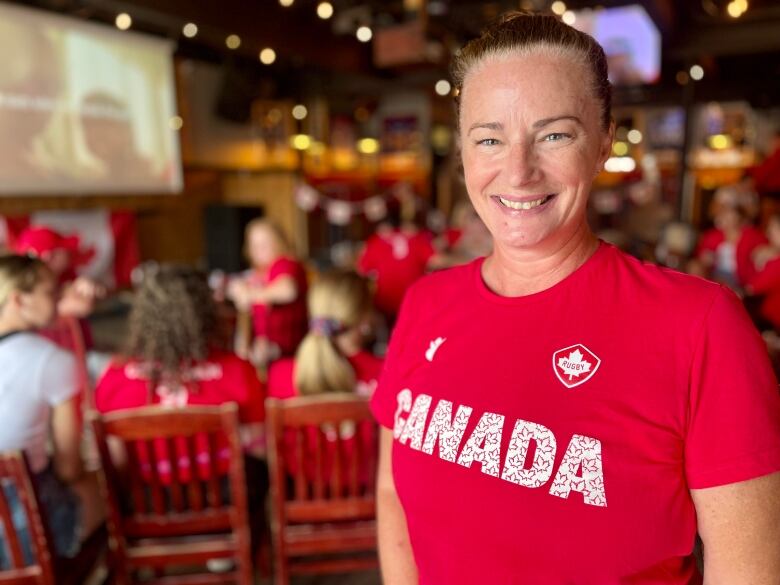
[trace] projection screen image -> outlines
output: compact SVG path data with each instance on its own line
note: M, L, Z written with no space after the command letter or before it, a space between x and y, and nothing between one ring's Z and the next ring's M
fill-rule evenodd
M0 135L0 194L35 194L146 193L179 192L182 186L181 162L177 132L171 129L170 120L176 113L172 58L173 46L170 42L25 8L0 4Z

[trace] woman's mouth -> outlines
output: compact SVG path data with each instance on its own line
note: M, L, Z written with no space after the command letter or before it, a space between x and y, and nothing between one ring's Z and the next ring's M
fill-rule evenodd
M557 194L548 194L532 200L517 201L498 196L492 196L503 206L512 210L530 210L541 206L549 202Z

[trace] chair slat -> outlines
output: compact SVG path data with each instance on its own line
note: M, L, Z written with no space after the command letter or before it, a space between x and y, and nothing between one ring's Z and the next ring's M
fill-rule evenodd
M148 512L144 488L141 478L142 471L138 453L139 450L145 451L146 446L145 443L134 441L124 442L124 448L127 460L127 479L130 489L130 498L134 511L138 514L143 514ZM145 460L149 461L148 454Z
M313 499L318 500L324 499L325 493L324 487L325 481L324 477L325 469L323 458L323 448L322 441L323 437L320 429L312 429L314 430L313 434L315 438L314 471L314 482Z
M171 483L169 488L172 506L175 511L180 513L185 510L181 478L181 472L178 449L174 438L169 438L166 440L171 466Z
M17 531L12 520L12 514L6 493L5 484L0 491L0 516L2 520L5 532L5 538L8 552L10 552L9 558L12 568L16 569L23 568L25 565ZM15 473L9 473L10 477L7 476L6 482L15 489L18 497L19 487L15 480Z
M295 440L297 467L294 481L295 485L294 495L295 493L295 499L301 501L307 499L306 494L307 490L305 472L305 462L304 451L305 431L302 427L295 429Z
M151 495L152 509L154 513L161 516L165 514L165 498L160 471L160 463L165 461L158 457L155 447L155 440L145 440L147 451L149 453L150 473L150 479L148 486Z
M195 511L199 511L203 510L204 504L202 485L198 475L196 451L193 437L186 437L187 452L189 457L190 471L190 481L188 485L188 502L191 509Z
M213 435L209 435L208 440L208 477L207 481L208 499L208 504L210 507L217 508L221 506L221 499L219 491L217 464L217 451L216 440Z

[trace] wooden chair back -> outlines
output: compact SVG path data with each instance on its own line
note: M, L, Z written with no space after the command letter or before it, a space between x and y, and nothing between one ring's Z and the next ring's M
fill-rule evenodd
M2 520L4 555L10 567L0 571L0 583L11 585L55 585L53 559L48 545L50 541L46 525L43 521L36 494L24 455L18 452L0 453L0 520ZM23 508L27 526L27 535L33 556L31 564L24 554L23 537L12 522L13 509L9 493L14 489L18 503Z
M378 433L366 399L351 393L267 400L268 451L272 501L271 518L276 584L287 584L291 574L350 571L376 567L375 481L378 450Z
M204 565L209 559L228 558L234 560L236 572L221 577L249 585L252 578L251 550L243 454L239 437L237 407L233 403L216 407L191 407L176 409L154 406L118 411L101 416L93 415L93 424L102 466L102 486L108 509L108 523L113 568L120 583L130 582L134 571L141 567L151 567L159 571L175 565ZM167 577L165 582L176 582L175 578Z

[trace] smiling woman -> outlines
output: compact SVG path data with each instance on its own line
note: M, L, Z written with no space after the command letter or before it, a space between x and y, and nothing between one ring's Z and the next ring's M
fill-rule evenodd
M421 279L406 295L371 408L384 429L378 487L380 557L385 582L395 584L540 583L689 585L702 582L691 553L697 531L704 542L707 581L732 585L776 583L780 562L780 396L762 343L736 297L721 286L636 261L594 237L585 219L591 182L609 155L612 139L611 102L605 53L593 39L549 15L511 13L463 48L452 69L459 96L459 130L466 184L471 202L495 239L490 257Z

